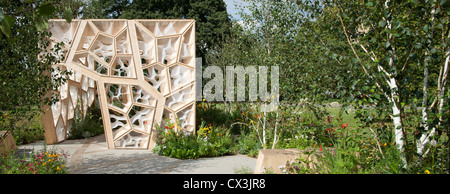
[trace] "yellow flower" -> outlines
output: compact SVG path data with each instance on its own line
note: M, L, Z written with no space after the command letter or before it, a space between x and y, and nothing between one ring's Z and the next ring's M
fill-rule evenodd
M383 145L384 147L387 146L387 143L384 143Z
M61 169L58 165L57 170L61 170Z
M426 175L427 174L428 174L432 173L428 170L425 170Z
M52 159L49 159L48 162L52 162Z
M61 167L64 168L65 168L65 164L62 164Z
M46 164L46 162L45 162L41 165L45 166Z
M202 100L205 101L205 99Z

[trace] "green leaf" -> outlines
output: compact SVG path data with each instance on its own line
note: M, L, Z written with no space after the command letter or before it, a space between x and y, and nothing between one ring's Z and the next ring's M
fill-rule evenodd
M371 2L369 2L365 4L368 8L369 7L373 6L373 3Z
M380 95L378 94L374 94L373 96L375 99L380 100Z
M4 18L0 24L0 31L4 33L2 34L6 34L4 35L9 38L11 35L12 34L11 29L11 25L14 25L14 17L6 15L4 15L3 18Z
M367 86L363 86L363 90L366 91L369 89L371 89Z
M46 5L45 5L39 8L38 13L42 15L49 16L53 14L55 10L55 7L53 5L49 4L48 4Z
M69 23L71 22L73 13L71 8L69 7L65 7L64 16L65 20Z
M5 19L5 17L2 11L0 9L0 23L4 21L3 20Z
M46 18L41 15L38 15L35 21L35 26L38 31L44 31L48 30L48 22Z
M380 28L381 27L385 27L386 23L386 21L385 20L381 20L379 23Z
M413 46L417 49L419 49L423 46L422 45L421 43L417 43Z
M390 42L388 41L386 41L385 44L385 48L388 48L390 46Z
M438 51L434 48L433 48L429 51L433 54L437 52Z

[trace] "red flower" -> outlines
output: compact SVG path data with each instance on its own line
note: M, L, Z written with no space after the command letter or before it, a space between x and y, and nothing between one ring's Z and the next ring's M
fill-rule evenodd
M343 128L344 128L348 126L348 123L344 124L340 127Z
M325 133L329 132L327 131L334 132L334 129L333 128L329 128L327 129L326 129Z
M166 126L165 129L168 129L170 127Z

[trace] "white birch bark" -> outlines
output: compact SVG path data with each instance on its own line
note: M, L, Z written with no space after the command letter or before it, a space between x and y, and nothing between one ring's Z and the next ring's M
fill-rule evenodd
M426 134L425 134L428 130L428 126L427 121L428 121L427 110L427 100L428 96L427 94L428 74L428 56L425 60L424 77L423 96L422 107L422 125L424 129L424 134L423 133L421 137L417 142L417 153L421 155L423 154L423 149L424 147L423 142L426 136Z
M392 115L394 127L394 130L396 146L400 153L400 157L402 161L403 168L406 168L407 163L404 151L404 137L401 119L400 109L401 108L397 106L401 103L399 101L398 90L398 86L396 82L395 76L385 71L384 72L387 78L386 81L390 88L390 95L392 106ZM392 49L390 52L391 55L389 61L389 67L394 67L394 60L396 57L395 52L395 48L393 44L391 44ZM387 24L386 26L390 31L392 27L391 21L385 18ZM385 1L385 8L388 9L389 7L389 0ZM392 37L392 35L388 35L388 42Z
M444 93L447 81L448 71L448 66L450 58L450 48L447 48L447 51L445 55L446 59L443 66L441 66L441 71L440 75L438 79L438 92L439 92L437 97L438 101L438 112L441 116L439 118L438 126L440 126L442 122L442 115L443 111L442 109L445 102ZM423 154L423 151L426 145L430 142L430 138L434 136L436 128L434 126L429 133L427 133L428 129L428 125L426 129L425 127L425 131L422 135L418 141L417 146L417 153L421 155ZM450 38L450 32L447 37L448 38ZM426 116L426 111L424 116L422 113L423 118L423 120L425 115ZM434 106L434 102L433 104L430 106ZM426 155L425 153L424 156Z
M267 113L266 115L267 106L268 105L264 104L265 107L264 108L263 126L262 134L263 144L264 145L262 145L265 150L266 146L266 121Z
M422 108L423 106L422 113L422 125L424 128L424 133L421 137L416 143L417 151L418 154L422 155L423 153L424 144L423 143L426 137L426 133L428 132L429 128L428 123L427 125L428 118L427 113L428 107L427 109L428 94L427 96L428 76L428 62L430 58L429 54L429 50L427 49L425 53L424 68L424 78L423 95ZM433 8L431 12L432 17L431 21L435 20L434 19L435 8L433 4Z
M275 146L278 141L279 137L277 137L277 133L278 119L278 114L279 116L278 111L277 109L276 114L276 120L274 132L274 137L272 145L272 149L275 149Z

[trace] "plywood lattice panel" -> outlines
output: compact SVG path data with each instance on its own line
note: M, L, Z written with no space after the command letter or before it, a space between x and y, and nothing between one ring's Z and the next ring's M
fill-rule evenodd
M49 20L49 26L52 36L53 45L60 42L64 43L64 51L65 59L62 63L53 65L63 70L69 70L73 72L68 81L57 89L60 93L59 102L49 107L44 107L45 112L42 118L47 143L52 144L60 142L67 139L76 116L81 115L94 103L97 94L102 115L106 140L109 148L132 148L149 149L154 148L156 125L165 126L164 119L169 119L174 123L177 118L180 129L195 133L195 20L73 20L70 24L63 20Z

